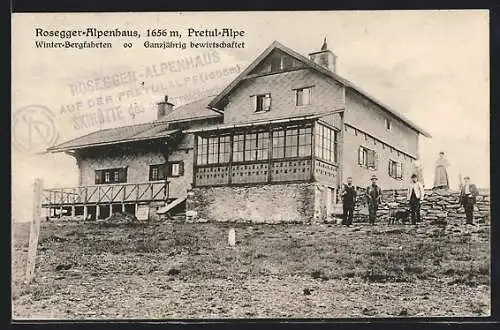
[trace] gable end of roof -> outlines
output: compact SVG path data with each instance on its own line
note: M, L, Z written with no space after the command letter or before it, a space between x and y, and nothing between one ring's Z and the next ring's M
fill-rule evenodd
M213 108L218 108L222 100L231 92L235 89L244 78L247 75L265 58L275 49L277 49L295 58L315 70L342 84L346 88L352 89L379 106L384 110L396 117L409 127L426 137L430 138L431 134L421 128L399 113L367 93L363 90L348 80L329 70L319 65L297 52L283 45L277 41L273 41L270 46L266 48L263 52L224 89L209 103L209 106Z

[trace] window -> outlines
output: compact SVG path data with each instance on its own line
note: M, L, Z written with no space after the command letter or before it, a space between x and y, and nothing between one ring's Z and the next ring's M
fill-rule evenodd
M263 161L269 159L269 155L271 144L273 149L272 154L273 159L304 157L311 156L312 132L312 125L309 124L300 126L280 127L273 128L273 137L271 142L269 130L257 130L238 133L236 131L232 137L232 150L231 147L231 135L208 137L197 137L197 165L216 164L229 163L232 154L232 163Z
M273 158L276 159L283 158L306 157L311 155L312 131L311 126L293 126L285 128L275 128L273 132Z
M244 158L244 134L238 134L233 136L233 161L236 162L243 162Z
M256 95L252 96L254 107L255 112L260 112L269 111L271 107L271 94L267 93L268 94L264 94Z
M239 161L249 161L264 160L268 159L269 137L269 132L250 132L245 134L244 149L244 158L241 160L241 156L242 155L238 156Z
M373 150L368 149L364 147L360 147L358 153L358 162L360 166L366 167L370 169L376 169L377 167L377 156L375 151Z
M312 88L313 87L309 87L307 88L303 88L295 90L295 92L296 106L300 106L309 105L311 104Z
M161 164L150 165L149 180L151 181L164 180L168 177L175 177L182 176L184 171L183 161L178 161L174 162L170 162Z
M245 141L245 153L244 160L249 161L254 161L256 158L257 137L257 133L247 133L245 136L246 140Z
M269 153L269 133L267 132L261 132L257 134L257 145L256 152L257 150L257 155L256 159L259 160L264 160L268 159Z
M218 137L211 137L209 138L208 139L208 164L214 164L218 163L218 153L219 155L218 146Z
M165 164L159 164L155 165L150 165L150 169L149 178L150 181L163 180L166 178L167 170L167 165Z
M198 136L197 147L197 164L202 165L203 165L207 164L208 144L208 140L209 139Z
M184 162L182 161L173 161L168 163L167 164L167 176L170 177L176 177L183 176L184 172Z
M171 175L174 176L179 176L180 174L180 164L178 163L175 163L171 164Z
M286 130L285 145L285 157L288 158L293 157L297 157L298 153L298 129L296 128L289 128Z
M159 169L158 167L154 167L150 169L151 172L150 176L150 180L158 180L159 178Z
M103 184L118 183L122 183L126 182L127 174L127 169L125 168L114 168L112 169L96 170L95 173L95 184Z
M336 163L337 161L338 150L337 146L338 140L338 135L337 131L323 125L318 125L316 131L316 156L321 159L332 163Z
M231 143L229 134L225 136L220 136L219 139L219 163L228 163L230 159Z
M298 145L298 156L301 157L306 157L311 155L312 132L312 127L307 127L305 128L299 128Z
M284 154L285 134L285 130L282 128L278 128L273 131L273 137L272 142L273 146L272 153L272 157L275 159L284 158Z
M391 122L390 120L386 118L385 121L385 128L386 130L390 130L391 128Z
M403 164L392 160L389 160L389 165L388 172L389 176L395 179L401 180L403 177Z

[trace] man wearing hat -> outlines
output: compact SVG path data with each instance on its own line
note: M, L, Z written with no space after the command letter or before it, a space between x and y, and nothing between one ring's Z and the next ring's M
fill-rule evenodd
M352 182L352 177L347 177L347 184L344 184L342 192L343 212L343 224L348 226L352 224L354 210L355 206L356 198L356 189Z
M407 194L407 201L409 201L411 216L412 225L416 225L417 222L420 222L420 206L425 194L424 188L422 184L418 180L417 174L412 174L410 186L408 187Z
M375 224L376 217L376 213L378 209L378 207L381 202L382 192L381 188L377 184L377 177L373 174L370 181L373 183L366 188L366 197L368 205L369 213L369 221L371 225Z
M476 185L470 183L470 177L465 175L464 180L464 184L461 189L460 198L460 203L464 208L466 216L466 224L473 225L473 214L474 204L476 203L476 199L478 192Z

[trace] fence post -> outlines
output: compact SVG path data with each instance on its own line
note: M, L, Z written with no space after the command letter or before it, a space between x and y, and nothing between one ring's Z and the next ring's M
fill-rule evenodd
M26 282L29 283L31 282L34 276L36 262L36 258L37 248L39 236L41 216L41 196L43 189L43 181L40 179L36 179L34 185L33 208L33 217L31 222L29 243L27 263L26 276Z

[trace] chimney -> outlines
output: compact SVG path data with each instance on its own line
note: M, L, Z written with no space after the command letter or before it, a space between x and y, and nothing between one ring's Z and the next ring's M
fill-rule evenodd
M157 114L157 119L160 119L170 112L171 112L174 106L172 103L168 102L168 95L165 95L164 101L157 103L158 107Z
M320 51L311 53L309 54L310 58L310 60L332 72L336 73L336 56L332 51L328 50L327 42L325 36L324 41Z

